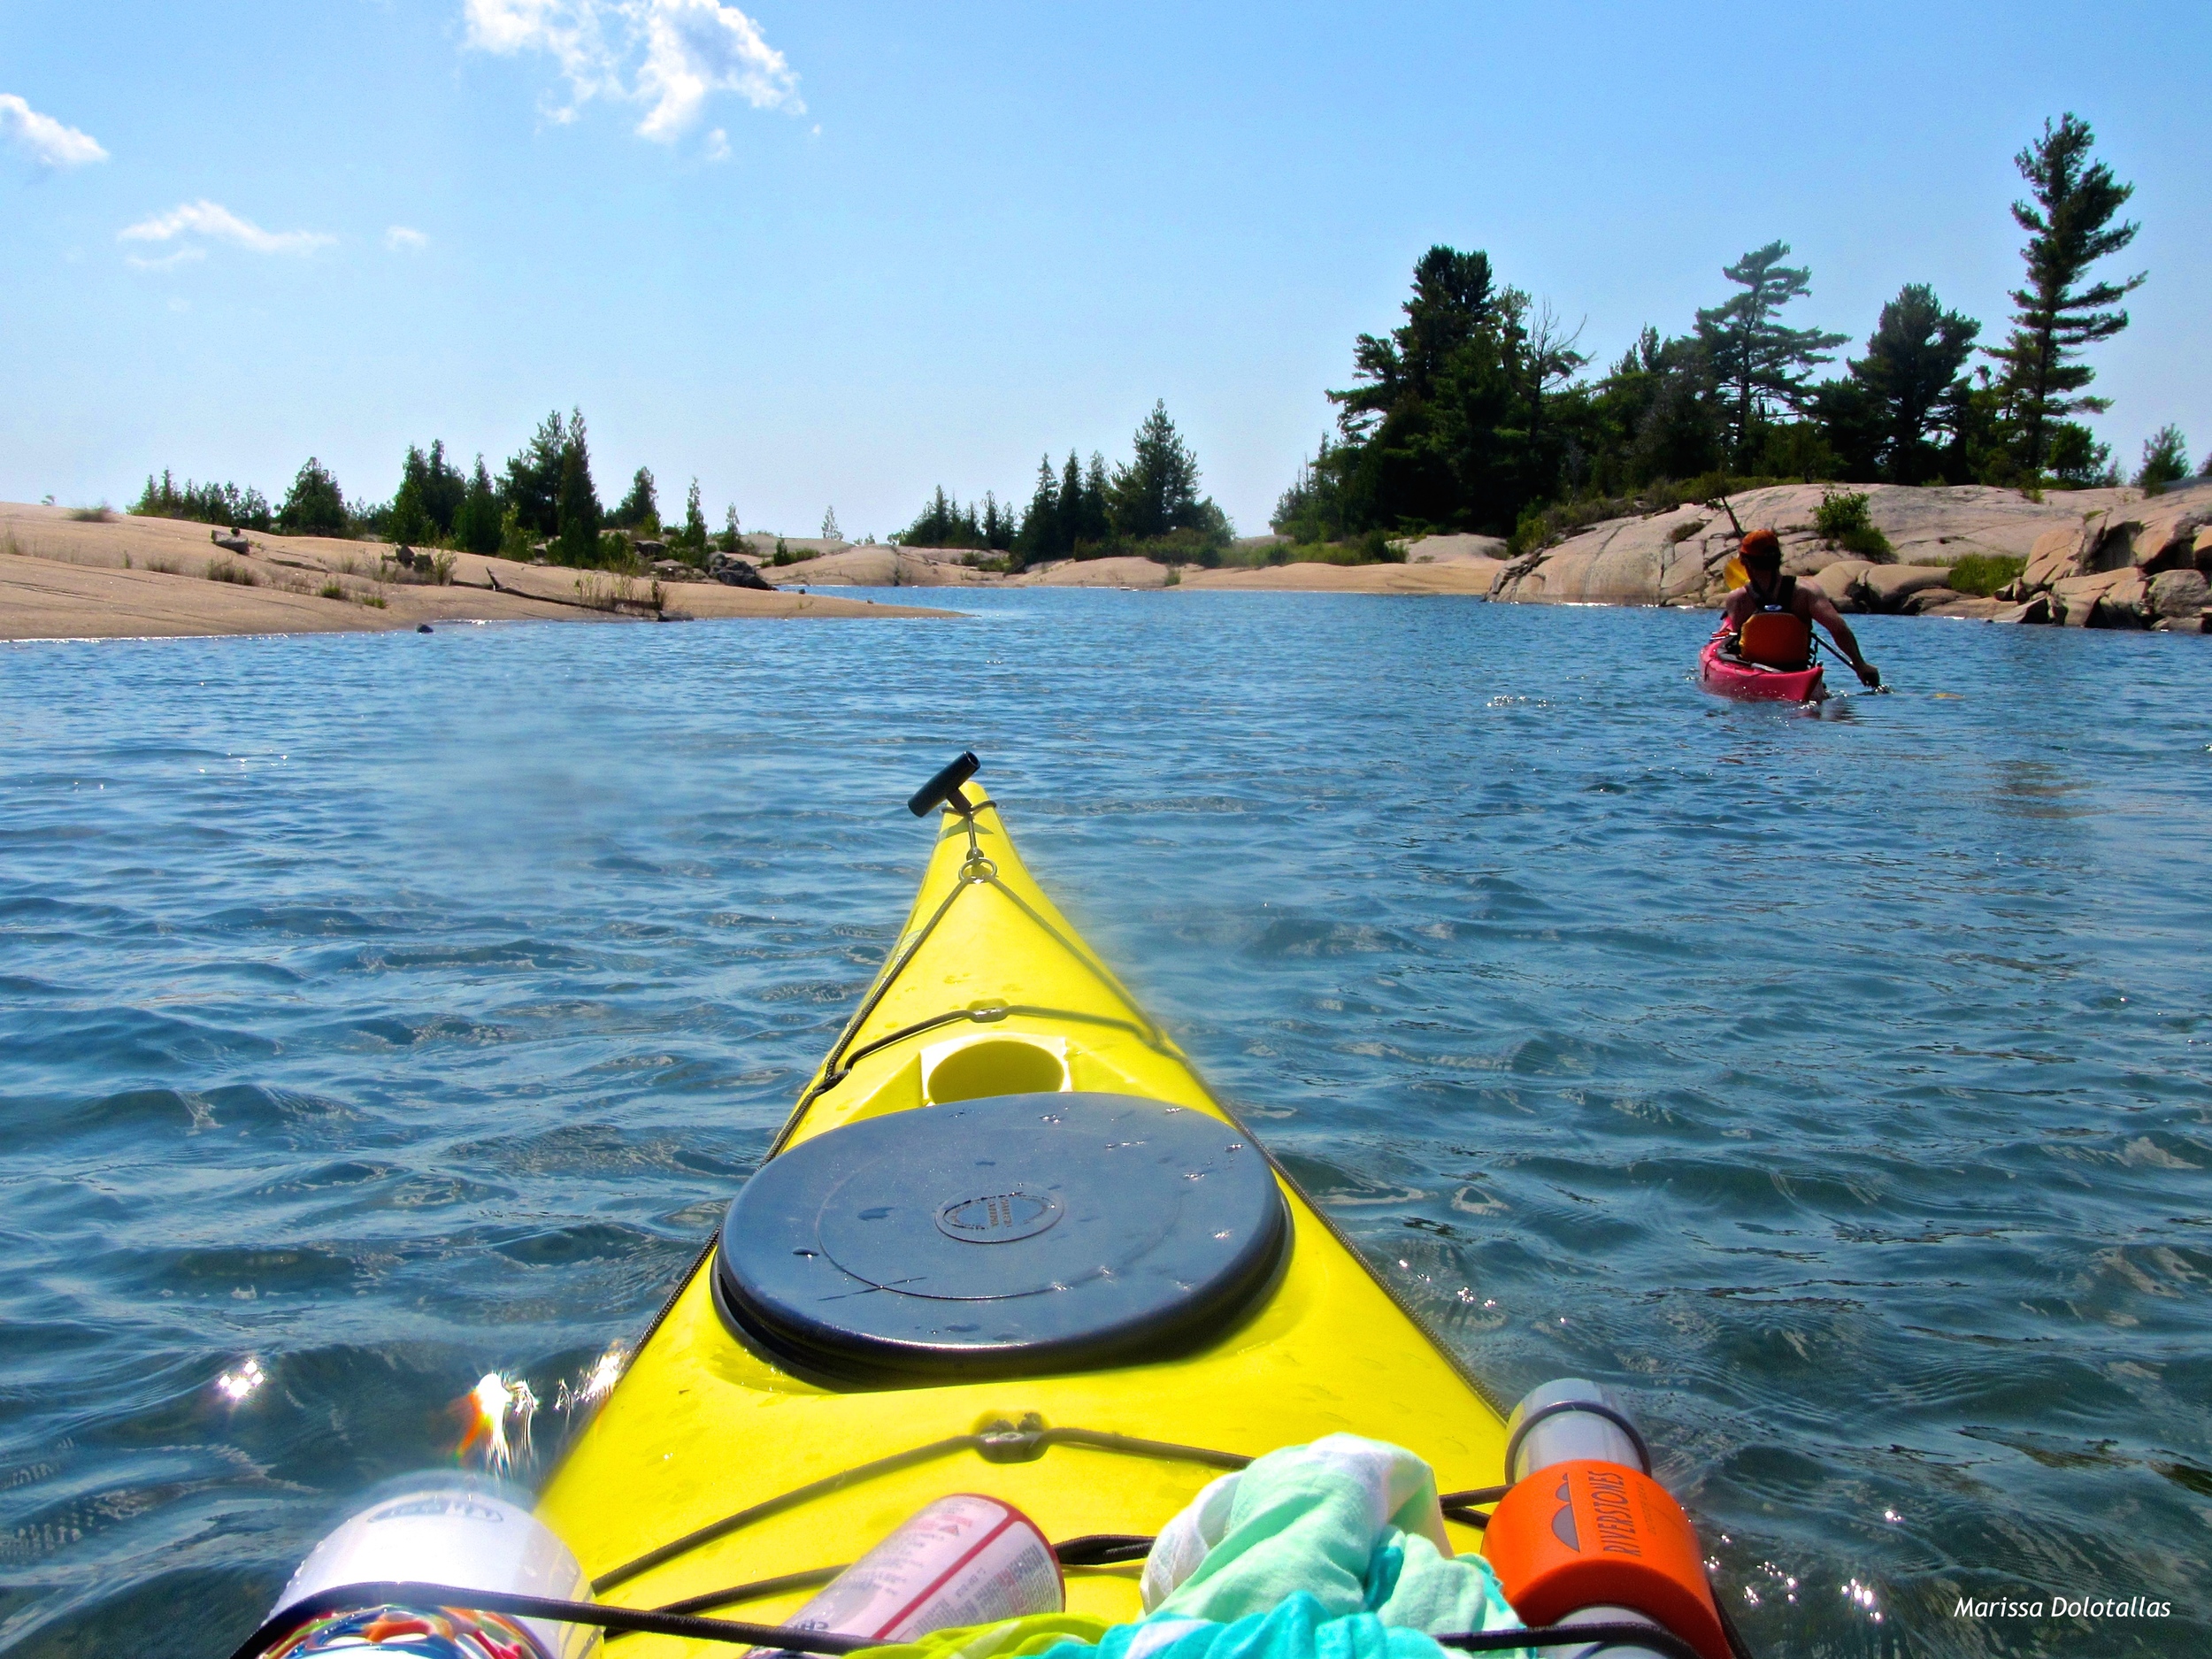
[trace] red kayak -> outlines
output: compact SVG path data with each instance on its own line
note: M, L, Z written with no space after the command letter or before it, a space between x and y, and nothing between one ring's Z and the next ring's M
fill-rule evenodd
M1731 634L1725 626L1709 641L1701 656L1701 682L1707 691L1738 699L1802 703L1820 700L1827 695L1822 665L1816 661L1804 668L1783 669L1746 661L1723 652Z

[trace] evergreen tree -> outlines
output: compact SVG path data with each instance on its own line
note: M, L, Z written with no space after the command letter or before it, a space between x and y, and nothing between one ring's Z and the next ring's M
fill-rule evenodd
M1593 465L1594 480L1602 491L1636 490L1661 479L1690 479L1717 469L1724 460L1724 424L1704 349L1694 337L1666 338L1648 326L1598 388L1594 413L1598 456Z
M348 533L349 520L342 494L334 476L315 457L311 457L299 471L277 516L277 529L286 534L342 536Z
M2020 460L2031 473L2059 470L2051 459L2052 427L2069 413L2103 411L2110 401L2082 394L2094 373L2079 359L2085 348L2121 333L2130 319L2116 303L2145 282L2147 273L2078 288L2093 264L2129 246L2140 228L2135 222L2112 223L2114 216L2131 196L2134 186L2119 184L2107 164L2089 160L2094 135L2088 125L2069 111L2055 129L2047 119L2042 137L2016 156L2016 165L2029 185L2033 202L2015 201L2011 215L2031 238L2021 252L2028 268L2026 284L2009 294L2016 308L2007 343L1987 350L1999 363Z
M1781 308L1809 293L1809 268L1782 265L1790 247L1778 240L1747 254L1722 272L1724 277L1745 290L1718 306L1697 311L1697 331L1717 383L1724 394L1729 443L1740 466L1751 449L1756 423L1778 408L1801 411L1809 399L1809 370L1830 360L1830 349L1845 342L1847 336L1813 329L1793 329L1778 321Z
M435 534L425 503L428 466L425 456L418 447L410 444L403 462L402 483L388 510L385 529L387 539L403 547L431 541Z
M1075 450L1071 448L1062 472L1058 492L1058 522L1056 533L1056 554L1061 557L1074 555L1085 540L1085 481Z
M1864 357L1847 362L1847 380L1824 383L1814 402L1823 430L1850 478L1912 485L1925 483L1940 471L1940 452L1931 438L1940 433L1957 442L1967 425L1970 387L1962 372L1972 351L1980 325L1959 312L1945 311L1929 284L1908 284L1883 310Z
M553 536L559 529L559 506L564 460L570 442L566 424L557 410L550 412L525 446L506 463L504 497L526 536L544 538Z
M2120 483L2117 469L2112 463L2109 445L2097 440L2089 427L2077 421L2060 421L2047 427L2045 472L2064 488L2113 488Z
M157 481L150 473L140 498L127 511L134 515L194 520L212 525L266 531L272 527L273 517L267 502L257 488L242 488L234 483L197 485L188 480L180 488L175 484L173 472L165 468Z
M1348 436L1364 437L1407 403L1431 400L1448 364L1489 318L1494 298L1492 266L1486 253L1435 245L1423 255L1415 266L1412 296L1402 305L1407 319L1387 340L1363 333L1355 342L1355 379L1364 383L1349 390L1327 394L1342 410L1340 420Z
M1292 484L1282 493L1270 518L1271 529L1297 542L1310 544L1341 539L1345 534L1341 484L1332 461L1331 434L1323 432L1313 461L1302 463Z
M682 546L695 555L703 555L707 548L708 528L703 512L702 491L695 475L691 481L687 493L685 522L679 538Z
M940 485L935 489L932 501L897 539L906 546L922 547L974 548L981 545L973 507L964 508Z
M1023 515L1015 546L1024 563L1033 563L1062 556L1065 549L1060 540L1060 491L1048 455L1041 457L1031 502Z
M1425 251L1415 267L1412 296L1402 304L1406 320L1387 339L1363 334L1355 342L1355 387L1328 394L1339 406L1340 442L1314 457L1300 501L1327 503L1325 516L1336 534L1392 528L1510 529L1525 506L1557 486L1571 447L1581 455L1584 447L1563 420L1589 425L1587 397L1564 386L1585 360L1549 312L1517 289L1498 287L1487 255L1439 246Z
M561 563L575 566L593 566L598 563L603 511L591 475L586 426L580 411L572 411L561 457L557 501L557 556Z
M1112 533L1109 483L1103 455L1094 449L1084 473L1075 535L1067 550L1072 552L1079 542L1103 546L1110 541Z
M466 494L467 480L448 461L442 439L434 441L425 465L422 489L423 508L436 537L442 539L451 536L459 508Z
M453 521L453 543L460 549L488 557L500 552L502 509L480 452Z
M842 541L833 506L826 507L820 528L820 538L828 541Z
M649 468L641 465L636 471L628 492L607 521L612 527L632 530L649 538L657 537L662 528L657 505L657 485Z
M2177 426L2170 422L2143 445L2142 463L2134 482L2147 493L2154 493L2190 474L2184 435Z
M724 553L733 555L740 553L744 546L736 509L733 503L726 506L725 523L718 538L718 549Z
M1132 462L1116 471L1112 488L1112 521L1117 531L1127 538L1141 540L1164 536L1175 529L1200 527L1202 519L1197 491L1199 475L1196 460L1159 401L1133 435Z

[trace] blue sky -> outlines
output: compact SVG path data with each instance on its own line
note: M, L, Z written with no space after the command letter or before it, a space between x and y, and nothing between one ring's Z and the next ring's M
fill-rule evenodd
M2018 267L2011 156L2051 115L2078 111L2135 196L2143 234L2116 265L2150 270L2128 333L2093 358L2114 409L2095 424L2127 465L2161 423L2181 423L2197 461L2212 443L2212 130L2201 111L2212 7L1990 5L797 5L759 0L297 0L189 6L0 0L0 498L127 501L151 468L281 489L311 451L357 496L388 495L411 440L501 461L552 406L586 411L603 495L649 464L669 509L696 474L714 519L733 501L746 526L810 534L833 503L847 535L892 534L934 485L1025 497L1041 450L1119 453L1155 398L1164 398L1240 530L1254 533L1330 418L1324 388L1346 384L1353 334L1393 324L1413 259L1432 242L1487 249L1503 278L1552 303L1602 363L1648 321L1677 333L1724 293L1720 265L1776 236L1814 272L1798 320L1864 335L1901 283L1924 280L1997 339Z

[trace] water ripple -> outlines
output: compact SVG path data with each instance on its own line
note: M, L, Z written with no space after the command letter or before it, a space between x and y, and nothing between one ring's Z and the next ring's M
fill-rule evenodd
M894 936L926 849L902 798L954 748L976 745L1041 878L1325 1208L1502 1398L1566 1371L1629 1392L1755 1644L1781 1655L2197 1652L2212 1644L2212 1043L2200 962L2212 924L2212 656L2196 641L1866 619L1897 695L1841 700L1822 718L1710 703L1686 681L1700 618L1325 595L963 593L973 623L442 630L437 635L24 646L0 651L0 1111L11 1148L0 1178L0 1649L225 1653L306 1548L365 1486L447 1454L452 1401L491 1368L526 1376L543 1399L641 1324L748 1173ZM1955 1619L1960 1594L2165 1598L2166 1622ZM213 1383L250 1356L270 1380L234 1404Z

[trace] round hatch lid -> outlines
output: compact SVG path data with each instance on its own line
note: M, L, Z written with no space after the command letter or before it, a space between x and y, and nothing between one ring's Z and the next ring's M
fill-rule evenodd
M752 1343L799 1372L831 1377L1000 1377L1090 1368L1160 1356L1203 1332L1218 1333L1271 1277L1288 1238L1287 1217L1270 1164L1234 1126L1203 1112L1127 1094L1061 1092L1002 1096L904 1111L843 1126L798 1145L765 1164L733 1201L721 1231L713 1285L722 1313Z

